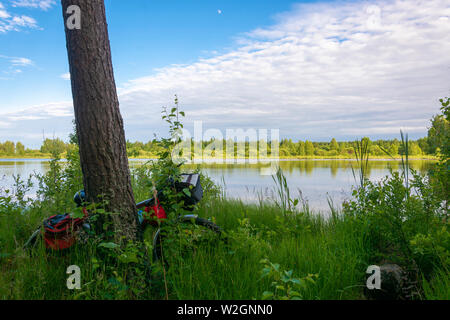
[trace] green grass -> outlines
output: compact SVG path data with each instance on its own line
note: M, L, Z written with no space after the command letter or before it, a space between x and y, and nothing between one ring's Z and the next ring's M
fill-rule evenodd
M450 277L448 271L440 269L431 280L423 279L424 299L433 300L450 300Z
M261 269L260 259L266 258L272 262L280 264L284 270L293 270L297 278L312 274L320 274L315 285L306 290L304 297L308 299L361 299L361 288L368 259L361 235L351 229L351 225L342 219L326 221L318 216L307 214L300 214L296 216L284 216L276 206L267 204L259 205L244 205L240 202L223 200L215 202L214 206L203 208L200 214L204 216L211 215L215 217L218 224L224 227L237 240L232 244L231 253L224 251L217 251L217 264L203 264L202 269L206 286L202 288L204 298L211 298L207 284L219 281L229 283L226 290L217 289L222 298L229 299L237 298L242 299L261 298L261 293L267 289L268 283L259 280ZM215 275L217 267L227 279L220 280L221 276ZM190 285L184 286L178 281L179 289L189 289ZM183 298L190 295L182 290ZM239 285L231 286L232 282Z
M174 259L167 271L166 280L170 299L260 299L263 292L269 289L270 281L261 279L262 261L265 257L274 263L279 263L284 270L293 270L294 275L300 278L309 274L319 274L316 284L308 287L303 294L305 299L361 299L368 258L364 249L363 236L351 228L351 224L342 218L327 221L318 216L307 214L301 214L294 216L286 216L274 205L265 203L260 206L217 198L203 204L198 211L199 216L213 218L225 231L230 240L227 244L219 243L216 247L199 250L193 255L179 259ZM41 246L30 252L25 252L21 247L31 232L42 219L50 214L37 207L24 214L17 211L0 215L0 228L2 257L0 261L0 299L59 299L88 298L103 299L118 296L111 293L108 287L108 279L100 279L106 275L93 270L90 254L93 254L93 248L88 246L78 246L62 256L50 254ZM66 288L66 268L73 264L79 265L83 271L82 281L84 285L81 295L76 296ZM165 294L164 290L150 292L138 298L164 298ZM152 232L150 230L146 234L149 239Z

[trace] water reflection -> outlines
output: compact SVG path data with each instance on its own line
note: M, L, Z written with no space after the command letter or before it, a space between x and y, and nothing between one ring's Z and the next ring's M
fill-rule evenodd
M298 161L280 161L279 165L285 174L292 194L297 195L297 190L301 190L304 196L308 200L311 207L317 210L328 211L327 196L331 197L336 205L350 196L351 188L355 183L351 167L357 168L357 161L347 160L300 160ZM271 176L264 176L259 173L264 164L235 163L219 164L212 163L202 164L203 171L219 184L225 181L227 196L251 202L272 198L274 183ZM43 174L49 169L49 160L0 160L0 189L9 188L13 183L13 175L19 175L24 178L34 173ZM401 166L401 161L374 160L369 162L368 174L370 179L379 180L389 174L389 167L393 170L399 170ZM432 167L433 161L425 160L411 160L410 167L422 173ZM131 168L135 168L146 162L141 160L133 160L129 162ZM37 190L32 190L33 195ZM190 164L187 168L193 168Z
M286 176L292 194L297 196L300 189L304 197L308 201L311 208L322 211L328 211L327 197L331 197L335 204L339 204L350 197L352 186L356 184L351 168L357 169L357 162L350 160L300 160L298 161L281 161L280 166ZM205 164L202 169L218 183L224 180L226 184L227 196L251 202L256 202L262 199L272 199L274 183L272 177L260 175L261 164L240 163L235 165L227 164ZM380 180L389 174L389 170L399 170L402 162L398 161L377 160L368 162L368 177L373 180ZM413 160L410 164L411 168L423 173L427 171L434 162L426 160Z

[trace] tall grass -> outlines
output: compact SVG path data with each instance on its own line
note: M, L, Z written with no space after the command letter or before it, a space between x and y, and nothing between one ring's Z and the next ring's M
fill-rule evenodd
M355 158L357 162L357 167L356 169L351 166L353 176L356 182L359 182L359 186L364 189L365 181L368 177L369 163L369 146L370 140L362 138L364 139L356 141L354 146Z
M200 216L211 219L224 229L229 242L220 242L213 247L202 248L187 256L181 251L173 256L169 267L163 275L160 263L152 263L153 274L150 287L144 288L127 286L122 280L126 274L114 264L101 265L98 249L95 244L78 245L63 254L48 253L41 242L34 250L26 251L22 247L29 235L43 219L54 213L46 210L47 202L30 200L21 207L9 203L10 207L0 209L0 299L165 299L167 286L167 298L173 299L261 299L264 292L270 289L271 281L261 277L263 266L260 262L265 259L280 265L281 270L292 270L293 277L301 278L311 274L318 274L317 282L302 289L303 299L362 299L362 286L364 282L367 257L364 247L363 235L352 227L352 222L341 216L332 222L310 213L296 210L290 197L281 193L286 205L292 214L287 214L276 204L264 201L258 204L245 204L240 201L226 199L220 196L207 196L196 212ZM66 268L74 264L80 266L82 273L82 290L74 292L66 288ZM143 188L135 185L137 201L148 196ZM150 242L154 230L148 229L144 235L145 241ZM133 178L134 183L143 181ZM279 178L284 177L280 171Z
M278 167L275 175L272 175L272 178L275 184L277 197L275 200L275 202L285 215L286 213L292 212L293 208L297 204L291 199L290 190L288 186L287 180L280 167Z
M403 131L400 131L401 135L401 139L402 143L403 151L401 154L402 169L405 182L406 189L409 190L409 174L410 170L409 159L409 142L408 133L404 134Z
M425 277L422 279L423 283L424 295L423 299L434 300L442 300L440 299L450 300L450 278L449 271L444 269L439 269L436 274L432 279L426 279Z
M342 217L333 223L318 216L302 214L301 212L287 216L281 213L278 206L270 204L258 205L244 205L238 201L221 200L212 206L204 206L198 212L203 217L213 216L216 222L226 230L231 239L230 247L218 247L208 256L199 254L190 261L182 260L179 267L187 272L187 278L175 268L169 271L169 276L173 278L178 298L231 299L260 299L263 292L268 289L269 283L261 278L261 269L260 260L265 258L280 265L286 270L292 270L298 277L318 273L316 284L307 288L303 293L304 299L362 299L362 287L364 283L367 254L364 248L363 235L352 229L351 223Z

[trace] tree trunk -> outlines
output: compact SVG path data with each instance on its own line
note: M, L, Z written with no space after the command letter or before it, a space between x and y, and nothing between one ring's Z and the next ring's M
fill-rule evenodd
M98 202L103 199L109 201L105 209L118 215L111 215L116 239L136 240L138 227L137 214L131 183L122 118L120 112L113 71L110 46L105 13L104 0L61 0L62 5L70 70L73 99L84 187L89 202ZM78 6L81 24L74 28L74 24L70 25L68 21L73 18L74 9L73 5ZM72 9L67 12L68 6Z

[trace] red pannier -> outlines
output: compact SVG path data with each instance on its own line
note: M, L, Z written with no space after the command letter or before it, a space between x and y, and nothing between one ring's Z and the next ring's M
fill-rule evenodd
M76 241L76 236L77 232L81 229L88 215L86 208L83 209L84 217L82 218L72 218L69 214L57 215L51 217L47 219L43 222L44 228L44 240L46 248L57 251L67 249L71 247Z
M142 214L144 219L143 223L147 223L156 226L158 223L158 219L159 221L167 219L167 216L165 211L158 201L156 205L152 206L148 206L143 210L146 211Z

